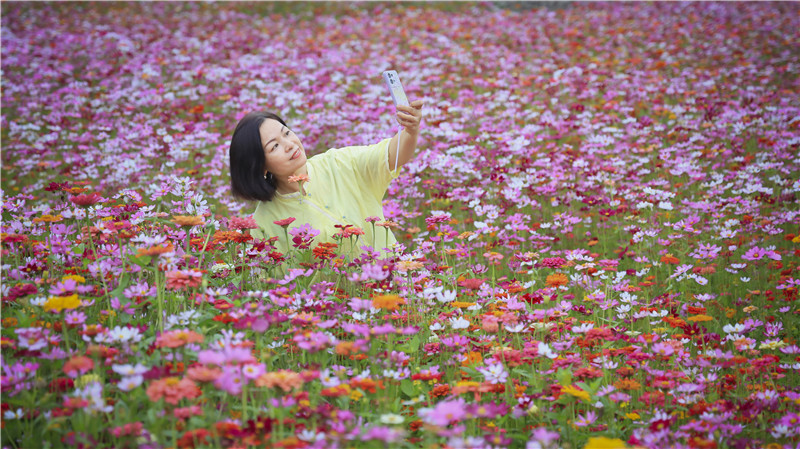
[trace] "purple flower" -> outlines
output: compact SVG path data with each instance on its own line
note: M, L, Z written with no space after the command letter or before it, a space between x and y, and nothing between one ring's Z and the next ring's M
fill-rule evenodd
M575 421L575 425L579 427L584 427L588 426L592 424L596 421L598 417L596 413L592 411L588 411L585 415L578 415Z
M226 365L222 367L224 373L214 381L214 385L221 390L233 395L240 395L243 384L246 382L246 378L242 374L242 370L240 366Z

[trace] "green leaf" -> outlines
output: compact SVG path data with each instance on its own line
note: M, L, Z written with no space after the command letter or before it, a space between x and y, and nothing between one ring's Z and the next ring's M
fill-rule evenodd
M414 337L405 344L401 346L401 350L406 353L411 354L417 352L420 348L420 340L419 335L415 335Z
M83 253L85 249L85 245L84 244L80 244L73 247L72 252L75 254L81 254Z
M401 383L401 389L409 398L413 398L417 394L416 389L413 384L413 382L408 379L403 379Z
M556 375L557 380L558 380L560 385L564 386L568 386L572 384L572 371L565 369L559 369Z
M129 261L143 268L147 267L150 263L153 257L149 256L134 256L129 258Z
M518 367L511 370L511 373L519 376L527 378L531 378L533 377L533 373L521 367Z

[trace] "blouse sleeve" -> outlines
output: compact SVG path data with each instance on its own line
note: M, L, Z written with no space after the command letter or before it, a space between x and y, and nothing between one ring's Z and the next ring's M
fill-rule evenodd
M387 138L373 145L348 147L331 150L335 155L338 162L353 169L356 178L363 191L367 191L379 201L382 199L391 181L399 175L400 166L396 171L392 171L389 165L388 147L391 139Z

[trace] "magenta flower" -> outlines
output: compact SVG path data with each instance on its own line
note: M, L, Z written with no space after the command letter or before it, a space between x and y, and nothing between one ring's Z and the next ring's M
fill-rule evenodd
M439 426L445 426L454 421L459 421L466 416L466 404L464 400L460 398L452 401L444 401L439 403L432 409L428 409L423 418L428 423ZM422 414L422 410L420 410L420 414Z

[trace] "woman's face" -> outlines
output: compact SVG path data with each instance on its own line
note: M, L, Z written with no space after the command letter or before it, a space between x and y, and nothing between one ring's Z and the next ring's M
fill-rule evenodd
M265 119L259 129L262 146L266 159L266 170L279 177L292 175L298 172L306 163L306 154L303 146L296 134L276 120L270 119Z

